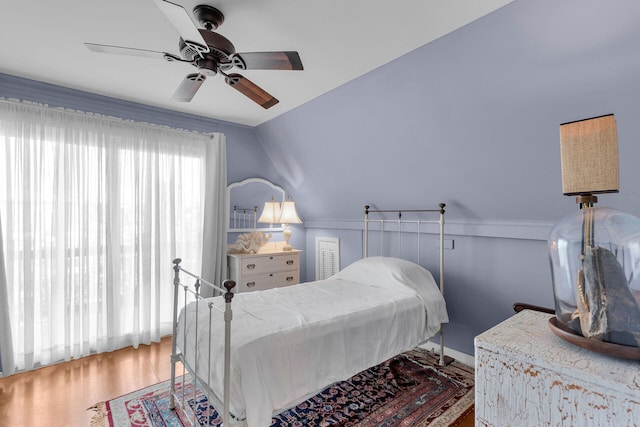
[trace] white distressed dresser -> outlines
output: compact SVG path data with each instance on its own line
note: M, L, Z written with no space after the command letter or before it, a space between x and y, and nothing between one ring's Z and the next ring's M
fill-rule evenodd
M528 310L524 310L475 338L475 415L476 426L574 426L578 427L629 426L640 426L640 361L622 359L603 355L571 344L556 336L548 327L548 319L554 315Z
M228 254L229 279L236 281L236 287L233 292L243 292L267 289L291 285L299 283L300 271L300 250L284 251L275 251L259 252L255 254Z

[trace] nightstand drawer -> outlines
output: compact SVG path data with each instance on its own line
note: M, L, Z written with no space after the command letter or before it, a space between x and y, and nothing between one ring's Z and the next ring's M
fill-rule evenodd
M242 259L241 264L241 275L247 275L262 274L276 272L286 270L298 270L298 260L299 258L297 254L290 254L286 255L271 255Z
M288 272L270 273L266 275L252 276L254 277L248 276L244 277L242 281L238 283L236 292L243 292L270 289L276 287L281 287L296 284L299 282L299 271L290 271Z

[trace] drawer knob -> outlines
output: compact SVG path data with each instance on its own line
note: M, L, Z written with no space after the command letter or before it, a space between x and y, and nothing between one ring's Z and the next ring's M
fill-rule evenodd
M273 273L271 273L270 272L269 277L273 277Z
M270 261L271 260L275 258L272 256L269 257Z
M286 264L289 265L291 265L295 262L292 260L287 260Z
M252 281L253 282L249 282L245 285L249 288L254 287L256 283Z
M291 276L290 276L286 278L286 281L289 282L293 281L293 277Z
M247 267L247 269L251 270L255 268L256 265L254 264L248 264Z

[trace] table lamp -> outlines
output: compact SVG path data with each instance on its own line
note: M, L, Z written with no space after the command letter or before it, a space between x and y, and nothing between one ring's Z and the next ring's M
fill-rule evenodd
M290 228L289 229L289 224L298 223L303 223L298 216L295 207L295 203L292 201L286 201L282 203L282 208L278 223L285 224L285 229L283 233L285 240L285 244L283 247L283 251L291 251L293 248L289 243L292 232Z
M593 207L597 200L595 194L619 192L618 149L617 129L614 114L560 124L560 143L563 193L568 196L575 196L580 209L566 216L550 230L549 243L556 315L549 323L557 335L571 342L593 350L611 353L612 347L609 343L622 346L640 347L640 284L635 279L640 271L640 219L619 211L603 207Z

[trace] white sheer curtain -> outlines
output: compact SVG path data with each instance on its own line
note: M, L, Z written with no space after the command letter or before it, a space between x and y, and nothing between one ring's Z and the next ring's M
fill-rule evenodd
M13 348L9 315L9 304L7 290L3 248L1 244L3 240L2 235L2 219L0 214L0 326L0 373L12 374L15 370L15 366L13 358Z
M210 145L207 151L207 163L205 190L205 214L203 229L203 256L201 277L210 282L221 286L227 278L227 235L229 220L229 212L226 199L227 195L226 144L224 135L219 134L214 138L219 138L222 146L223 152L214 145ZM215 293L203 288L203 295L208 296Z
M199 271L203 254L203 229L207 152L213 149L214 157L226 163L224 135L215 137L104 117L46 108L42 106L2 101L0 107L0 217L3 221L7 296L10 326L3 323L0 328L11 329L15 369L23 370L71 358L157 340L171 331L172 275L171 260L179 255L191 271ZM226 189L226 178L219 185Z

